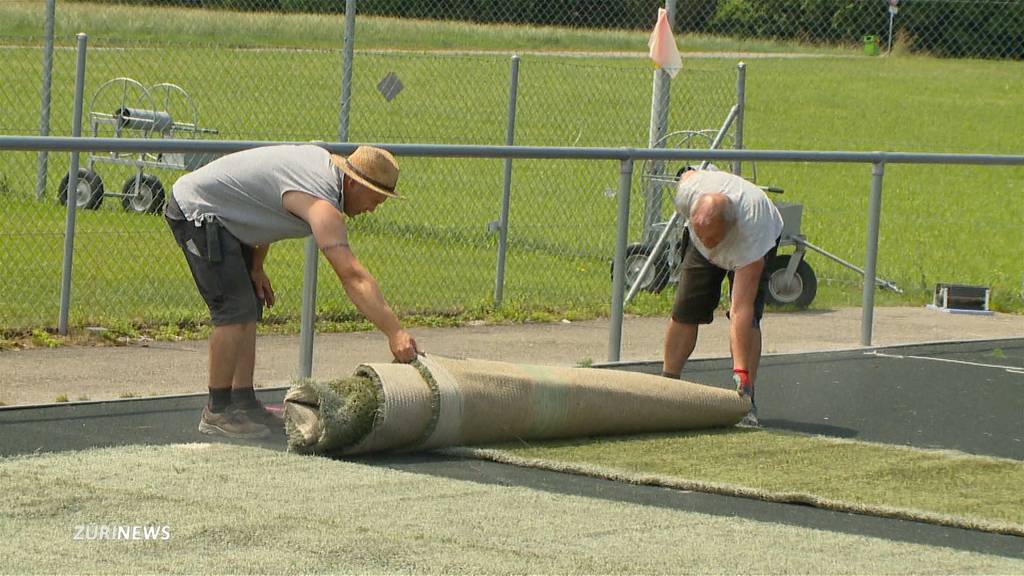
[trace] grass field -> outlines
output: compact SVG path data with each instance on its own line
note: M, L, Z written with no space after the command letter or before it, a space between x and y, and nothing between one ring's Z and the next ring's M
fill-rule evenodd
M379 278L390 301L405 314L587 317L606 312L610 297L608 262L614 249L615 199L605 192L617 186L618 166L612 162L527 161L515 162L505 309L492 310L497 236L486 231L501 206L501 161L405 158L402 187L414 200L388 204L379 214L353 224L353 247ZM747 148L1018 153L1024 75L1020 63L902 57L887 59L830 57L798 59L759 59L748 62L745 140ZM323 22L341 21L300 16L244 16L104 7L99 11L68 4L60 17L94 33L87 96L109 77L130 76L148 85L170 80L188 89L198 105L201 125L218 128L223 138L286 140L335 139L341 62ZM927 301L936 281L992 285L995 310L1023 312L1024 170L1013 167L893 166L887 167L878 272L907 291L903 296L880 293L878 303L917 305ZM498 144L504 141L509 56L420 53L356 55L350 138L354 141ZM122 213L117 198L107 198L100 211L79 213L72 324L190 324L204 312L161 218ZM650 65L642 59L527 55L523 57L516 144L569 146L645 146L650 102ZM0 272L0 329L18 330L56 323L64 213L55 201L56 176L67 167L66 155L54 155L47 198L34 200L35 153L0 154ZM857 165L760 163L757 181L786 188L784 199L804 204L803 231L809 240L854 263L863 264L870 167ZM672 129L718 127L728 108L734 87L735 59L689 59L673 86ZM466 43L488 37L487 49L506 50L512 45L575 50L644 50L645 33L528 30L460 25ZM38 130L38 48L0 47L6 70L0 133L31 134ZM364 19L358 48L449 49L448 25ZM301 241L273 248L267 265L282 302L270 319L288 323L297 319L301 278ZM821 282L815 308L860 304L860 277L813 254L809 259ZM68 133L74 53L59 49L55 59L53 132ZM323 265L319 309L327 319L346 322L356 315ZM16 34L29 33L39 8L13 2L0 8ZM375 84L389 70L400 76L407 88L389 105L376 93ZM641 295L630 311L646 314L666 313L671 293ZM315 50L249 50L183 45L192 38L229 45L301 45ZM118 191L130 172L99 164L108 190ZM642 198L637 177L632 206L631 236L639 238ZM406 46L407 25L437 27ZM157 41L171 44L123 47L125 41ZM159 174L168 189L177 172ZM571 46L544 44L543 34ZM112 101L96 101L96 110L108 110ZM160 22L177 33L160 34Z

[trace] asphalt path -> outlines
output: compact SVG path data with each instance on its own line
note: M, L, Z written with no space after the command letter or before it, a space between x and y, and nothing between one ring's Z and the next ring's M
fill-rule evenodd
M802 354L767 355L762 361L755 394L762 426L809 433L925 448L953 449L969 453L1024 460L1024 338L976 342L921 345ZM691 361L684 369L683 378L709 385L731 387L731 361L727 359L705 359ZM618 368L660 374L661 363L647 362L614 365Z

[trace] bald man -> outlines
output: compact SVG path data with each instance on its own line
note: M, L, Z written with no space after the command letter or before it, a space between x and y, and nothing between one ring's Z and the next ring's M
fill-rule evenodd
M688 223L681 274L665 340L663 376L679 378L685 364L694 349L700 324L710 324L721 297L722 282L728 276L730 283L730 345L733 361L733 379L739 394L750 398L753 407L740 424L758 426L756 406L754 402L754 384L761 354L761 336L760 325L767 286L767 266L774 258L783 226L781 214L760 188L738 176L724 172L689 168L681 174L675 199L676 209Z

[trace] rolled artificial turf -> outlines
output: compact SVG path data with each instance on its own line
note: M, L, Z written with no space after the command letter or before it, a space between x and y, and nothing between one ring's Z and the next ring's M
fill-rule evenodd
M520 440L532 440L702 429L734 425L751 408L749 399L729 390L633 372L531 365L422 355L412 364L364 364L358 368L355 377L320 384L303 380L286 393L284 414L290 449L300 453L338 453L347 455L396 450L406 451Z
M1024 462L973 455L947 450L929 450L767 430L713 428L735 422L742 410L735 393L643 375L581 369L563 369L431 357L412 365L390 364L362 365L355 376L321 383L307 380L296 383L284 399L289 448L298 453L356 454L388 450L410 450L515 442L492 449L462 449L462 454L505 462L627 481L779 502L800 503L829 509L1024 536L1024 494L1017 487L1024 485ZM687 433L657 433L690 428L701 430Z

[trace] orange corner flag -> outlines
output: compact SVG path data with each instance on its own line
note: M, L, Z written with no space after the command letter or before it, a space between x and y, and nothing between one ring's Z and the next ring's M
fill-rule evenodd
M656 67L664 69L673 79L683 65L668 19L667 9L659 8L658 20L648 42L649 50L649 55Z

